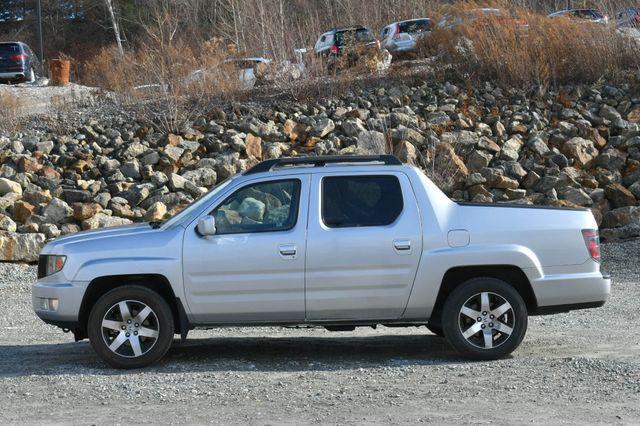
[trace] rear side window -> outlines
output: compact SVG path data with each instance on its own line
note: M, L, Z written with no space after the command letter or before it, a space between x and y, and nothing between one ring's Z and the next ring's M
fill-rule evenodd
M322 216L324 224L332 228L379 226L390 225L398 218L403 209L403 200L401 187L397 177L388 175L378 176L355 176L325 177L322 182Z

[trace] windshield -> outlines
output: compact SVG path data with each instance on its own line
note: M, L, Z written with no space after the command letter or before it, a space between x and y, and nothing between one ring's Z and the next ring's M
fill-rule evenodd
M208 192L204 195L166 221L162 226L171 226L180 222L185 218L189 217L190 215L209 203L209 201L222 191L225 188L235 179L232 176L214 187Z
M15 44L0 44L0 54L16 54L20 53L20 49L19 45Z

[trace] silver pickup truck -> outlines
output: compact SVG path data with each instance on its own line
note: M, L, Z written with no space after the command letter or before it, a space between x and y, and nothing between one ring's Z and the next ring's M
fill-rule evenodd
M513 205L474 205L453 202L418 169L402 164L393 156L351 157L296 158L267 160L225 181L167 221L83 232L57 239L46 246L41 253L32 299L36 314L46 322L73 332L77 341L88 337L95 351L110 365L121 368L141 367L159 360L168 351L176 333L184 339L191 328L212 326L297 325L321 326L332 331L348 331L360 326L424 326L447 339L463 356L475 359L496 359L515 351L525 336L528 316L603 306L610 292L610 278L600 273L600 249L596 221L589 210Z

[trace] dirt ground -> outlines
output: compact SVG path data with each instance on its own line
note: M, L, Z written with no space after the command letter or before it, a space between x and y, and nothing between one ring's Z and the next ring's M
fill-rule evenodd
M195 331L183 345L177 341L161 365L135 371L111 370L96 357L87 341L72 343L72 337L40 322L31 311L29 284L35 280L35 266L0 264L0 422L5 423L63 423L68 424L157 423L275 424L286 423L352 424L357 423L454 423L639 424L640 416L640 241L604 245L604 267L613 275L614 287L610 301L602 308L531 319L528 334L520 348L510 358L492 362L470 362L460 359L443 340L423 329L362 328L352 332L332 333L319 329L244 328Z

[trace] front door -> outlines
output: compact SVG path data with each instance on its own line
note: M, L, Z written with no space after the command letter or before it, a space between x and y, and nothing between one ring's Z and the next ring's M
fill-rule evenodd
M405 174L399 172L346 174L332 173L315 174L312 181L307 248L306 295L307 320L371 319L394 319L400 317L406 306L414 280L422 250L422 236L420 216L410 182Z
M183 273L187 303L196 322L203 323L234 322L303 321L305 311L304 288L305 243L309 186L308 175L296 175L296 178L283 178L263 179L245 184L231 193L227 198L209 213L216 218L216 235L203 237L197 234L194 222L185 232L183 251Z

